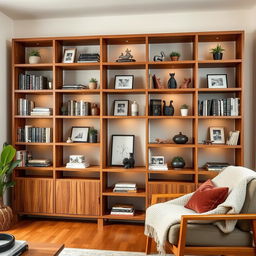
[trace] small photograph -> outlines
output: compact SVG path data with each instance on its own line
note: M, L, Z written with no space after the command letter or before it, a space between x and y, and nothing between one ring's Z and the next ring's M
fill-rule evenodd
M222 127L210 127L210 140L211 140L213 144L224 144L225 142L224 128Z
M65 49L64 53L63 62L64 63L74 63L75 59L76 52L76 48L71 48L73 49Z
M114 103L114 116L128 116L129 102L128 100L115 100Z
M165 161L164 163L164 156L152 156L151 159L151 164L154 165L164 165Z
M133 75L118 75L116 76L115 77L115 89L133 89L133 85L134 77Z
M217 89L228 88L227 83L227 74L208 74L207 76L208 88Z
M72 142L76 142L81 143L88 142L88 137L89 127L72 127L71 134L71 138Z

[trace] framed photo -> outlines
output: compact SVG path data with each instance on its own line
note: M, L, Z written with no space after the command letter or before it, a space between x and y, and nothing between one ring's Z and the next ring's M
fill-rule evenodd
M133 75L116 75L115 78L115 89L133 89L134 77Z
M76 142L81 143L88 142L88 137L89 127L80 127L74 126L73 128L72 126L71 134L71 138L72 142Z
M224 131L224 127L210 127L210 140L211 140L213 144L225 144L225 138Z
M69 158L69 163L77 164L78 163L82 163L86 160L85 159L84 155L70 155Z
M112 166L122 166L124 158L129 158L130 154L130 153L134 153L134 148L135 136L133 135L112 135L111 155L111 159L110 164Z
M217 89L228 88L227 75L228 74L208 74L207 76L208 88Z
M76 52L76 48L71 48L69 49L65 49L63 59L63 63L74 63L75 59Z
M164 165L165 161L164 160L164 156L152 156L151 159L151 164L154 165Z
M128 100L115 100L114 103L114 116L128 116L129 102Z

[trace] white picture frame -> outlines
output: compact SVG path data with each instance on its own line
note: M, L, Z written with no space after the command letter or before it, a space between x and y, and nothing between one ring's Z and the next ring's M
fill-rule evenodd
M115 89L125 90L129 89L133 89L134 77L133 75L116 75L115 78Z
M221 89L228 88L228 85L227 74L208 74L207 76L207 80L208 88L215 89Z
M151 156L151 165L164 165L165 164L165 160L164 156Z
M127 100L115 100L114 103L114 116L128 116L129 106L129 101Z
M210 127L210 139L213 144L225 144L225 138L224 127Z
M66 49L64 50L63 61L61 62L66 63L74 63L75 59L76 52L76 48L72 48L68 49Z
M70 135L72 142L77 143L86 143L88 142L88 138L89 128L91 127L83 127L77 126L73 126L71 130L71 137Z

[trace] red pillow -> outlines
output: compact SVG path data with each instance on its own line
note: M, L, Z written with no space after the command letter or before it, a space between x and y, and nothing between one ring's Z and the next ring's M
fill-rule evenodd
M210 179L209 179L200 186L195 192L185 206L186 208L191 209L198 213L201 213L209 211L215 209L217 206L225 201L228 195L228 192L229 188L227 187L215 187L215 186Z

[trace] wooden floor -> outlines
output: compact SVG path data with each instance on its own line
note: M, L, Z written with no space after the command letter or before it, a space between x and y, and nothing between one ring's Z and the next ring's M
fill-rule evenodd
M79 221L66 221L34 219L25 219L20 221L10 230L7 232L14 235L19 240L26 240L32 242L57 243L64 243L65 247L72 248L100 249L105 250L133 251L144 252L145 250L146 237L144 235L144 226L141 224L127 224L113 223L105 225L103 229L98 230L97 223L93 222Z

